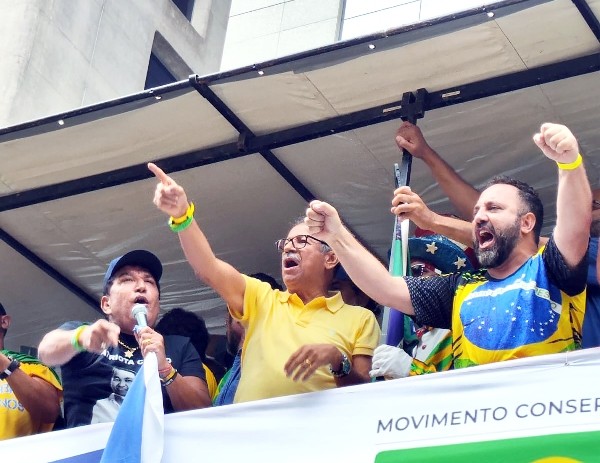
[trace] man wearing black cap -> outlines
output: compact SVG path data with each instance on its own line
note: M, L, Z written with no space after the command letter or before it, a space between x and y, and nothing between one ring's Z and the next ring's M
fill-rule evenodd
M4 338L12 320L0 303L0 440L50 431L59 414L62 387L55 372L33 357L4 349Z
M101 307L107 318L98 320L92 324L77 322L68 322L45 336L40 344L38 351L41 359L52 365L61 365L65 396L64 407L66 426L73 427L103 421L115 421L117 409L111 417L93 417L95 403L110 396L112 392L111 383L114 367L138 371L147 352L156 352L163 391L165 413L206 407L211 403L200 358L188 338L177 336L162 336L153 329L159 314L160 279L162 274L162 266L156 255L144 250L135 250L112 260L104 277ZM141 304L147 307L147 326L135 329L136 323L130 312L135 304Z

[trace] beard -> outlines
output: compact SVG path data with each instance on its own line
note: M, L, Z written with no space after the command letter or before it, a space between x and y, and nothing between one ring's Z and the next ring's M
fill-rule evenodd
M494 268L499 266L505 262L516 247L520 234L520 218L517 218L514 224L501 231L497 232L491 224L487 227L494 235L495 241L492 247L482 250L479 246L479 240L474 240L474 250L480 266L486 268Z

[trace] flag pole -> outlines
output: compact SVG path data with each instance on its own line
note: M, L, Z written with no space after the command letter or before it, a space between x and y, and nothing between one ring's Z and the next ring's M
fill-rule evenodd
M391 249L389 267L390 274L394 276L404 276L409 274L408 237L409 225L408 219L402 220L397 217L395 218ZM382 341L389 345L400 346L404 337L404 316L400 311L385 306L382 321ZM419 89L416 93L410 92L404 93L402 98L403 120L408 121L415 124L417 119L423 117L425 101L427 94L426 89ZM407 150L403 149L401 165L394 163L394 177L396 188L409 185L412 165L412 156Z

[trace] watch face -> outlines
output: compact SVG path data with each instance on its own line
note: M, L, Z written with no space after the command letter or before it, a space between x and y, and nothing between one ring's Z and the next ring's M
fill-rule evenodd
M331 368L331 366L330 365L330 370L332 374L336 377L342 377L346 376L350 373L352 365L350 361L345 354L342 353L342 361L340 369L336 371Z
M343 357L342 366L342 371L344 375L348 375L350 372L351 368L351 364L348 358L344 355Z

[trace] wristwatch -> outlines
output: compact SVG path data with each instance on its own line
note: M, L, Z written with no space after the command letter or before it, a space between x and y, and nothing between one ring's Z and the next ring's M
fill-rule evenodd
M335 370L330 366L330 371L334 377L340 378L343 377L347 376L350 372L352 367L352 365L350 361L347 356L343 353L342 354L342 359L341 366L339 370Z
M8 357L11 361L7 368L4 371L0 372L0 380L4 380L5 379L13 373L16 369L20 367L21 363L18 360Z

